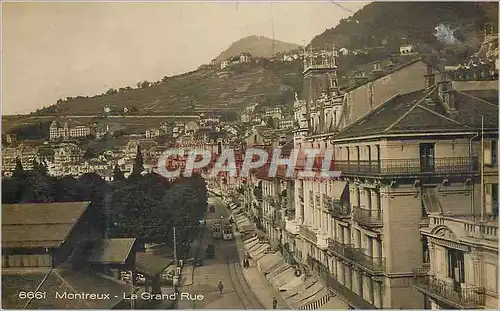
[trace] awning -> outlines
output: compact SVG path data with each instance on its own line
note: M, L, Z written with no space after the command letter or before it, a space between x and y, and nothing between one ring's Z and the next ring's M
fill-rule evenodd
M440 204L439 199L436 192L436 188L427 187L423 187L422 190L422 197L424 205L425 208L427 213L440 213L442 212Z
M268 255L267 251L270 247L269 245L269 248L263 250L265 251L261 252L260 252L256 254L253 258L256 262L257 261L261 260L264 256Z
M279 253L276 253L272 254L266 254L261 258L257 261L257 265L260 270L261 271L265 274L267 274L271 269L273 267L283 260L283 259Z
M266 279L269 281L285 270L291 267L290 265L283 261L277 265L273 266L266 276Z
M316 282L311 286L304 291L300 292L299 294L295 296L290 299L290 303L296 308L300 307L303 303L307 304L308 302L307 300L308 298L316 296L321 290L325 289L325 286L319 282Z
M335 297L331 297L329 301L325 304L319 307L321 308L318 309L338 309L345 310L349 309L349 305L343 300L337 296L333 296Z
M312 276L313 277L309 277L302 282L298 287L287 290L287 292L283 293L283 298L288 299L304 291L318 281L316 277Z
M294 279L298 277L296 276L295 275L295 271L292 267L292 269L288 269L283 272L275 278L272 282L273 286L278 289L279 288L289 283Z
M250 254L251 258L255 258L254 259L262 253L269 248L270 248L270 245L268 244L260 244L260 246L249 251L249 256Z
M347 183L346 181L334 181L333 186L332 196L334 200L339 200L341 199L345 189L346 189Z
M245 245L244 244L244 248L247 252L251 249L255 247L255 246L259 244L259 240L257 239L258 240L253 240L252 242Z
M305 307L309 305L313 305L316 304L317 301L319 301L329 294L329 290L325 287L324 286L321 290L310 296L306 299L300 302L299 301L298 307L299 309L303 307Z
M293 290L300 286L300 285L304 283L303 277L297 277L290 282L280 287L279 290L280 292L284 292Z
M258 241L259 240L257 236L252 236L246 239L247 240L242 241L245 246L255 241Z

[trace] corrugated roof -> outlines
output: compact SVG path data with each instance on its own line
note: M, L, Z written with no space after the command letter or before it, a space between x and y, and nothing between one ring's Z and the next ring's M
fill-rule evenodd
M2 247L50 247L59 246L65 239L88 207L91 202L66 202L62 203L40 203L18 204L8 204L2 206Z

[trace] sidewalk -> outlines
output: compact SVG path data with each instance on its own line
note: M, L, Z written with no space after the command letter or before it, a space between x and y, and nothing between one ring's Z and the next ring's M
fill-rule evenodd
M285 301L282 297L279 291L270 285L268 281L262 272L258 270L256 262L252 259L250 259L250 267L246 269L243 269L243 274L247 282L250 286L262 305L266 309L273 309L272 302L274 297L277 299L278 303L277 309L292 309ZM239 232L234 232L235 240L238 250L238 254L241 262L243 261L245 252L244 246Z

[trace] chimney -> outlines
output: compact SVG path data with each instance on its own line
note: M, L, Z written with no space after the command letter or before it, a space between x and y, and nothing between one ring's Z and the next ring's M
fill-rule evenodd
M425 80L426 88L429 88L435 85L435 73L433 68L429 65L427 67L427 72L425 76Z
M456 112L456 108L455 93L453 90L451 90L445 93L444 102L447 112L450 113Z

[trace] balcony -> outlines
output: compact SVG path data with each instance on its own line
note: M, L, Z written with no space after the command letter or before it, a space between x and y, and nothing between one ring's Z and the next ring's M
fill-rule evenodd
M317 241L316 244L319 249L323 250L327 250L328 248L328 238L326 234L317 234L316 237L317 237Z
M350 218L351 214L351 210L349 208L344 206L339 202L334 201L330 201L327 206L328 208L328 213L329 213L334 217L339 219L343 219Z
M315 244L317 243L317 239L316 232L315 232L309 227L305 225L300 225L299 228L300 226L299 234L306 239Z
M343 244L330 238L328 240L328 250L333 253L348 260L359 267L373 274L383 274L386 270L386 259L383 257L373 257L365 254L362 249L357 248L350 244Z
M478 157L444 157L442 158L434 158L434 161L430 163L423 163L420 158L402 159L389 159L377 161L370 161L366 160L360 161L335 161L335 170L341 171L343 175L388 175L386 176L400 175L404 176L409 175L425 175L454 174L458 175L466 173L479 173Z
M498 239L498 216L486 216L482 218L476 215L452 215L448 216L437 214L429 214L429 228L431 229L438 226L444 226L448 228L458 236L457 238L470 238L483 241L484 242L493 242L496 246Z
M297 224L295 220L288 220L287 218L285 226L286 231L290 233L291 234L295 235L299 234L300 230L300 228L298 224Z
M360 224L369 227L382 227L383 225L383 217L382 211L374 210L370 210L360 207L353 207L353 218Z
M483 288L475 287L465 287L459 283L455 284L449 283L443 280L438 279L429 273L429 265L413 270L413 287L422 293L429 296L443 304L446 309L452 308L463 309L480 309L485 304L485 291Z
M375 306L358 295L353 291L335 279L335 277L328 273L321 276L325 279L328 288L329 288L338 295L342 297L347 301L348 301L350 305L357 309L377 309Z

